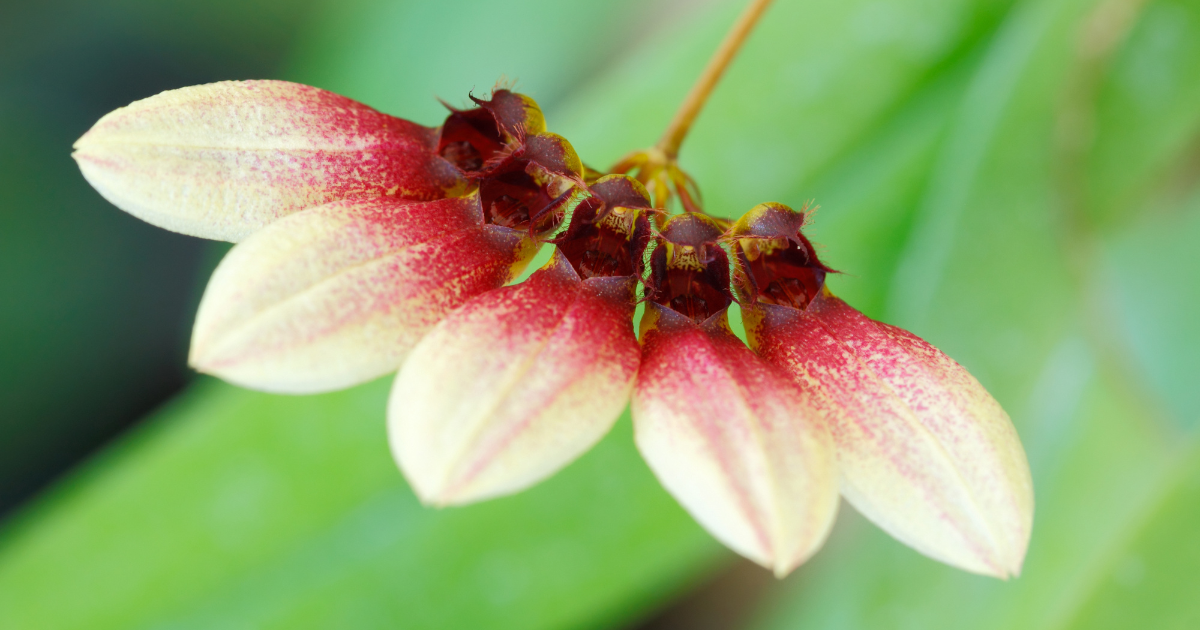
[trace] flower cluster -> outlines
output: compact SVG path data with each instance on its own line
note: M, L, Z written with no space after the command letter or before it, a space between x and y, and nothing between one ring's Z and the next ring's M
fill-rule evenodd
M1019 573L1032 523L1032 491L1024 452L1006 413L962 367L911 333L867 318L831 294L823 266L803 232L806 215L778 204L761 204L734 222L695 212L671 215L655 207L638 179L586 169L568 141L549 132L534 100L500 88L470 109L452 110L439 129L416 125L319 89L277 81L219 83L167 92L110 113L77 142L74 154L87 180L115 205L147 221L177 232L238 242L217 269L204 294L194 329L190 361L198 369L251 388L292 394L341 389L398 370L388 406L389 440L399 465L422 501L437 505L460 504L516 492L553 474L596 443L631 404L637 446L660 481L703 526L734 550L783 576L808 558L827 537L841 495L892 535L925 554L966 570L1003 577ZM522 283L512 284L542 245L554 248L551 260ZM727 314L736 302L743 312L749 346L732 333ZM632 328L637 304L646 305L637 336Z

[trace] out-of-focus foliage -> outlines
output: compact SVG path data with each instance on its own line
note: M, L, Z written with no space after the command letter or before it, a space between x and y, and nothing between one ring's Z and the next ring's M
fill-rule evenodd
M112 208L81 177L69 155L71 144L106 112L162 90L227 78L249 78L275 72L311 1L269 0L183 0L167 3L148 0L0 2L0 299L0 513L186 383L186 334L198 297L196 268L204 265L205 243L154 228Z
M160 413L155 426L101 457L96 466L61 489L58 498L18 525L0 568L0 628L470 628L489 627L522 629L603 626L621 622L693 581L692 575L710 569L721 551L661 490L633 449L627 420L592 453L549 482L518 496L460 509L435 510L422 507L401 480L390 457L380 417L389 384L386 379L347 392L311 397L268 396L206 381Z
M1029 452L1039 501L1033 539L1023 578L1004 584L957 573L911 554L867 525L844 529L828 554L779 589L757 627L1186 628L1200 623L1195 602L1199 508L1196 502L1196 389L1188 384L1198 372L1196 333L1187 325L1200 315L1193 246L1197 219L1195 153L1200 103L1194 84L1200 16L1196 3L1066 2L1028 2L1014 8L989 42L963 96L946 115L950 123L914 208L914 225L885 303L891 320L925 335L972 368L1012 413Z
M530 493L469 508L439 511L419 507L387 451L383 420L386 381L341 394L308 398L270 397L211 382L158 415L146 431L108 453L10 526L0 541L0 627L121 628L166 625L181 627L469 627L553 628L621 625L713 571L725 553L662 491L634 451L627 421L599 448L565 474ZM523 3L476 2L399 8L392 28L373 30L372 46L361 48L362 28L373 27L393 3L332 3L313 21L319 28L305 39L318 53L300 53L289 78L332 88L383 109L436 125L437 95L461 105L468 89L488 90L503 67L554 80L532 81L529 90L548 106L575 80L578 68L616 53L640 32L624 29L622 5L598 4L583 11L540 0ZM534 24L548 30L537 40L513 40L511 33ZM508 39L508 52L497 51L480 38L491 34ZM450 42L484 62L442 53ZM426 62L399 64L384 61L392 52ZM582 20L590 26L584 35L566 28ZM348 30L321 31L320 25L344 23ZM557 46L566 52L549 57L542 46ZM406 8L423 15L418 21L403 17ZM451 38L440 24L456 25Z
M1200 625L1200 445L1194 432L1200 412L1200 332L1200 266L1193 251L1200 234L1200 4L1194 0L777 1L684 143L682 163L700 183L709 211L731 217L765 200L822 205L812 232L830 264L846 273L831 280L832 289L867 312L920 333L971 369L1010 412L1029 453L1039 506L1024 576L1006 583L951 570L906 549L845 508L829 546L792 577L772 586L746 623L753 628L1191 628ZM625 623L719 566L720 552L656 485L633 451L626 422L595 451L539 489L470 508L431 512L417 506L388 459L383 436L383 384L339 394L288 400L205 383L13 523L0 542L0 627L223 627L237 621L252 627L601 627ZM550 128L569 137L586 161L603 168L628 150L652 143L742 2L684 3L411 3L365 0L330 5L297 52L290 78L316 83L397 114L435 122L434 93L455 103L505 72L544 103Z

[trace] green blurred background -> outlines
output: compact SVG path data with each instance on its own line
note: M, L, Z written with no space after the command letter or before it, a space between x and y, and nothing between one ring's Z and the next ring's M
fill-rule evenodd
M69 156L72 141L108 110L165 89L222 79L277 77L318 85L428 125L440 121L439 96L454 104L508 76L543 105L549 123L597 167L654 140L743 1L365 0L50 0L0 4L0 547L0 628L745 628L751 630L849 628L1200 628L1200 0L778 0L700 118L682 154L712 213L735 216L761 201L821 204L811 235L835 268L834 290L870 315L912 329L970 368L1010 412L1029 454L1037 495L1036 525L1023 576L1007 583L949 570L890 539L845 506L828 546L782 582L721 549L661 490L633 449L627 417L594 452L531 492L462 509L420 508L390 460L384 437L385 380L328 396L279 398L192 376L184 367L187 337L198 294L222 247L149 227L111 207L86 185Z

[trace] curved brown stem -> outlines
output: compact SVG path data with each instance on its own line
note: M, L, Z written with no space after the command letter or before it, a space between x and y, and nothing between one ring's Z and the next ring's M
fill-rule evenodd
M677 157L680 146L697 116L717 83L736 54L740 49L772 0L751 0L709 61L701 75L688 94L666 130L656 146L660 150L671 160Z

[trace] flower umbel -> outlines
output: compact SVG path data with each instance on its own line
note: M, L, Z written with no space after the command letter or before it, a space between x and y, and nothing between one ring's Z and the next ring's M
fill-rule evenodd
M893 536L932 558L974 572L1005 578L1019 574L1033 522L1032 486L1024 453L1008 416L976 380L946 355L904 330L869 319L833 295L824 282L830 273L803 232L808 215L779 204L759 204L735 222L703 213L694 183L675 163L679 145L711 88L769 1L754 0L657 147L633 153L607 176L586 168L566 138L550 133L534 99L502 88L447 117L439 128L423 127L316 88L279 81L226 82L165 92L108 114L77 142L74 156L88 181L115 205L157 226L192 235L236 242L207 285L196 320L189 361L195 368L247 387L282 393L330 392L397 371L387 410L391 451L422 502L452 506L518 492L553 474L597 443L630 404L637 446L662 484L715 538L782 577L815 553L832 527L840 495ZM554 248L550 261L522 283L511 285L541 246ZM749 346L732 333L727 316L736 302L742 310ZM639 335L633 334L635 306L645 304ZM679 195L682 214L666 210L671 195Z

